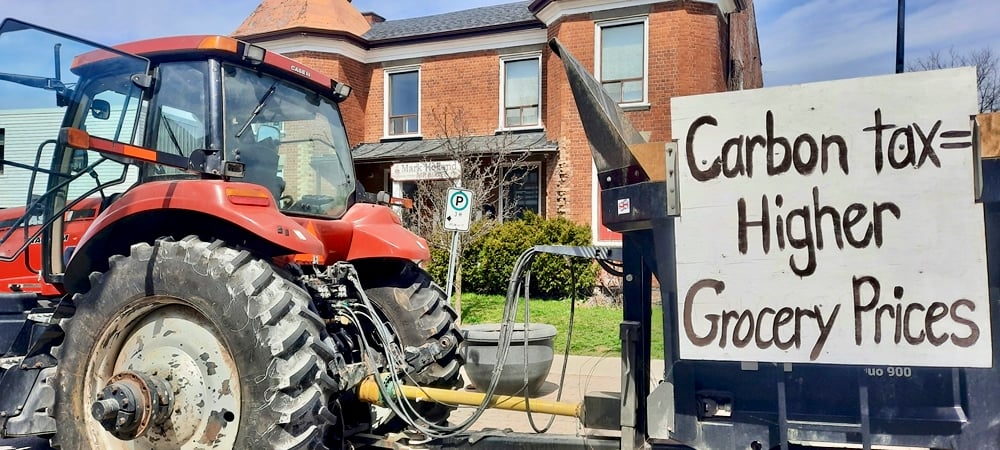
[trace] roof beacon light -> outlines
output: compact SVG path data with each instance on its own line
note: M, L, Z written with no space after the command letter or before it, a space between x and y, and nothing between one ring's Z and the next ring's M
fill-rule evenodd
M207 36L199 43L198 48L203 49L211 49L229 52L230 53L236 53L240 42L235 39L223 36Z

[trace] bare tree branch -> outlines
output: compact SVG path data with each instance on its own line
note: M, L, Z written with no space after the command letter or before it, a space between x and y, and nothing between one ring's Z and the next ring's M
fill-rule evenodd
M976 68L980 112L992 112L1000 110L1000 57L989 46L964 53L958 52L953 48L949 49L948 54L944 55L939 51L935 51L908 64L907 71L932 70L968 66L975 66Z
M460 184L462 188L472 191L475 223L468 233L460 233L460 249L489 232L502 220L514 217L517 211L513 208L493 208L492 215L484 212L484 205L497 205L500 196L523 181L524 174L510 169L524 162L529 153L513 148L513 136L509 133L501 133L493 139L475 139L465 119L466 115L461 107L447 106L431 110L431 119L441 128L445 156L441 158L458 162L461 168ZM420 181L413 196L414 208L404 220L411 230L427 239L430 246L440 250L451 250L451 233L445 232L443 214L446 209L446 193L453 185L446 181ZM456 282L456 291L460 291L460 278ZM443 172L439 178L448 179Z

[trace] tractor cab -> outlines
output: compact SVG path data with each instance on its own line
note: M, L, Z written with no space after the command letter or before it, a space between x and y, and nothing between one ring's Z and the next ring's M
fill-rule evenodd
M277 207L283 214L320 220L341 218L355 200L355 179L350 149L338 103L348 96L350 88L263 48L223 36L189 36L155 39L108 47L8 18L0 27L0 60L4 61L0 82L0 156L0 211L31 211L5 220L0 232L0 263L30 276L42 273L48 282L58 282L83 230L71 230L69 220L78 204L88 199L99 202L99 214L136 186L196 179L234 184L228 191L203 189L207 198L215 191L260 206Z
M379 333L372 349L396 359L378 358L408 380L443 387L461 386L460 334L444 293L418 265L431 257L425 240L404 229L385 196L360 195L339 104L351 89L295 61L225 36L181 36L107 47L8 18L0 24L0 261L0 398L14 413L0 414L0 436L52 436L60 448L318 448L373 429L399 432L406 423L393 414L377 418L353 390L373 370L366 343ZM449 405L426 404L417 409L428 417L447 417Z

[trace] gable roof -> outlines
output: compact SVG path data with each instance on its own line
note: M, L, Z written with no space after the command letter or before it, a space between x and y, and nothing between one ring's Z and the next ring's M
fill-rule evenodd
M543 27L542 23L528 10L529 0L512 3L482 7L429 16L373 23L371 29L361 37L372 44L389 43L400 40L412 41L416 38L429 38L480 31Z

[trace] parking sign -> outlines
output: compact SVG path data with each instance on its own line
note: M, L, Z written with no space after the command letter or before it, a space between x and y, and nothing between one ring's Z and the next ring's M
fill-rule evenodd
M447 194L447 207L444 228L450 231L468 231L470 226L472 206L472 191L455 188L451 188Z

